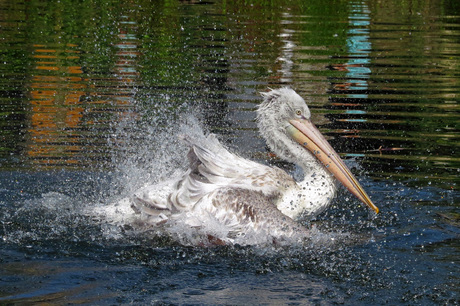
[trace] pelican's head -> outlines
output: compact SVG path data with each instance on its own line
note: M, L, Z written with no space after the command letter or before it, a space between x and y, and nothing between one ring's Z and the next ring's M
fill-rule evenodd
M282 88L265 93L261 93L264 98L257 111L258 126L262 135L266 140L271 149L281 157L291 162L305 165L312 162L320 163L338 180L352 193L365 204L377 212L379 211L362 187L342 160L320 132L311 121L311 114L309 109L303 98L298 95L295 91L289 88ZM299 156L308 160L303 162L298 160Z
M306 118L308 121L311 117L310 110L302 97L298 95L295 91L286 87L261 94L264 98L257 111L258 126L261 134L266 140L271 149L280 157L288 161L295 163L299 163L298 156L302 155L309 160L299 164L308 164L316 161L316 158L304 154L304 149L291 137L287 134L291 119L301 119Z

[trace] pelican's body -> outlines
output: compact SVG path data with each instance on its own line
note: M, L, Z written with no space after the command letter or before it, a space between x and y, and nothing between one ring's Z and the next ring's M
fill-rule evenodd
M260 164L240 157L230 152L222 146L214 135L210 135L203 141L190 144L189 160L190 164L189 169L174 184L166 183L161 186L149 187L139 191L133 198L133 208L152 224L179 222L187 226L199 229L223 242L246 244L252 244L254 237L263 236L275 239L302 239L308 236L308 230L296 222L302 217L316 215L325 209L335 195L335 176L346 185L350 181L347 187L364 202L372 207L372 203L354 178L336 154L310 122L310 112L304 100L291 89L284 88L263 93L264 99L258 110L258 123L260 132L270 147L279 157L299 165L304 170L304 180L297 182L281 169ZM309 139L304 135L311 134Z

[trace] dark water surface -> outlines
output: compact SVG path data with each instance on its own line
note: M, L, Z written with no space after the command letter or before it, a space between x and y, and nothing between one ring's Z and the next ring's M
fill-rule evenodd
M455 1L144 1L0 1L0 304L46 303L137 304L338 304L460 304L460 190L460 105L460 4ZM317 238L309 245L286 247L188 247L154 232L137 233L91 217L87 211L126 196L147 181L158 179L184 164L185 147L176 141L176 134L196 125L218 134L220 139L240 155L264 161L268 152L256 129L254 109L261 100L258 92L289 85L308 101L316 124L345 159L382 212L375 217L342 190L331 208L316 220ZM291 165L279 164L292 172Z

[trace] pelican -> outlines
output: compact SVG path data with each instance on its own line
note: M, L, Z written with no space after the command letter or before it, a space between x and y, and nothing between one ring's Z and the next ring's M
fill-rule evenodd
M335 180L339 181L362 202L378 213L378 209L345 164L311 121L311 113L303 98L290 88L282 88L262 93L263 101L258 108L257 113L258 128L269 146L280 158L300 166L305 174L302 181L297 182L288 174L279 168L260 164L229 152L212 133L203 140L185 140L191 146L188 155L189 167L177 181L142 189L132 197L132 207L143 219L156 226L173 222L200 229L220 242L227 243L253 244L255 237L265 236L275 241L286 239L303 239L309 236L309 230L297 221L317 215L327 208L336 193Z

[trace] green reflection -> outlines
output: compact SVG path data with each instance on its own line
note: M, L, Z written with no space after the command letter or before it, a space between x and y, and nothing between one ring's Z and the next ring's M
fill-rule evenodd
M270 87L289 85L297 89L310 103L318 126L332 138L333 145L348 156L364 156L362 164L372 177L430 182L449 188L458 188L459 106L459 79L458 4L454 1L431 2L421 1L368 1L362 2L332 1L325 5L324 1L221 1L196 3L192 1L32 1L21 3L2 1L2 40L0 44L1 66L0 160L2 169L22 167L26 169L57 168L66 167L77 169L103 164L109 168L114 134L120 121L144 124L168 125L192 107L203 115L203 120L212 130L224 133L231 139L249 139L251 149L251 136L256 135L253 110L259 100L258 92ZM115 135L118 140L129 135Z

